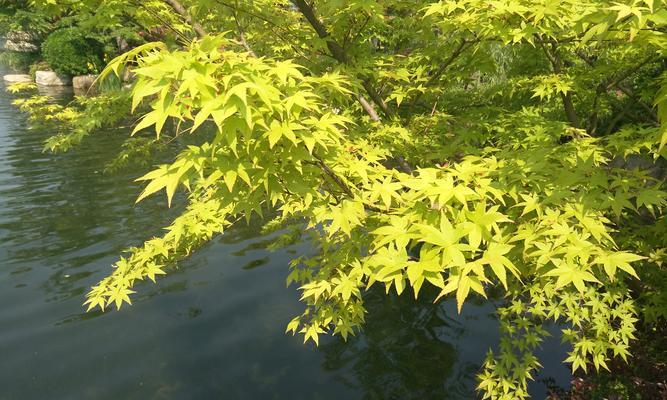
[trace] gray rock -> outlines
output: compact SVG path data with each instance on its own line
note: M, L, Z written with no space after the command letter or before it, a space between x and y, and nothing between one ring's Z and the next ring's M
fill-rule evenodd
M84 75L76 76L72 78L72 83L75 94L81 94L83 95L88 94L92 95L97 93L97 86L93 87L94 82L97 78L97 75Z
M6 50L21 52L33 52L39 49L35 43L35 39L32 34L22 31L13 31L7 33L3 48Z
M26 74L8 74L10 75L5 75L3 76L3 80L7 83L28 83L33 81L31 76Z
M4 49L6 50L20 52L34 52L38 50L38 47L34 44L27 42L15 42L8 39L4 45Z
M52 71L36 71L36 78L35 80L38 85L51 86L67 86L71 85L71 79L67 77L58 74Z

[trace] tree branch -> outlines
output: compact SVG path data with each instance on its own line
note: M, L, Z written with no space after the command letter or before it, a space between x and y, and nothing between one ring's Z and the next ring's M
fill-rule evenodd
M193 19L189 12L183 7L178 0L162 0L166 3L187 22L192 28L199 38L202 38L206 36L206 33L202 26L197 22L193 20Z
M239 40L242 45L246 50L252 57L257 57L256 53L253 50L248 43L245 36L244 30L240 24L238 17L238 13L236 9L234 9L233 15L236 26L239 33ZM237 7L238 5L238 0L237 2Z
M308 4L305 0L292 0L296 6L321 39L325 40L328 48L334 58L341 64L347 64L351 61L348 56L343 47L338 44L329 34L326 28L316 16L312 6ZM392 113L389 108L375 88L370 76L362 78L362 86L373 101L383 112L387 117L391 117ZM380 117L375 109L361 94L357 94L356 98L364 110L374 122L380 122ZM413 170L405 159L401 156L393 157L397 162L400 169L405 173L412 174Z
M563 93L561 92L560 94L566 116L570 124L575 128L580 128L580 121L573 104L571 92ZM553 52L552 52L541 42L540 45L551 64L554 73L560 74L562 70L562 61L559 56L557 50L556 45L552 42Z
M220 0L215 0L216 3L228 8L234 12L239 12L247 15L250 17L255 18L265 23L270 26L271 32L275 36L289 46L304 59L310 59L301 49L294 45L296 36L289 28L283 27L275 23L265 16L248 10L237 6L239 5L232 5ZM277 30L285 30L285 35ZM286 35L292 36L292 40L289 39Z
M347 64L349 60L345 51L329 34L326 28L319 20L316 16L312 7L304 0L293 0L293 2L320 38L326 41L327 47L335 59L342 64Z
M434 85L439 79L442 75L458 58L469 46L478 41L477 40L471 41L467 41L463 38L460 43L450 55L433 74L429 79L424 86L427 87ZM416 96L412 102L411 111L412 111L422 97L425 92L419 92Z
M356 94L357 99L360 104L366 113L370 116L371 120L375 122L379 122L380 118L373 106L360 94Z
M621 83L644 66L657 58L653 55L650 55L638 64L627 69L621 73L617 77L612 76L603 80L599 85L594 100L594 109L600 95L607 92L610 88L614 87L626 95L646 111L651 118L657 123L658 118L654 108L644 102L631 90L622 85ZM584 61L589 67L594 68L595 66L594 61L592 60L580 51L576 51L576 55ZM594 111L592 118L597 119L597 113Z
M156 12L146 5L141 3L137 1L131 1L131 3L140 8L143 8L146 12L150 14L161 23L169 29L173 31L175 35L181 38L186 43L189 39L175 28L171 23L163 18ZM145 32L150 33L151 30L148 28L142 27ZM162 37L157 36L158 39L162 39Z
M335 60L342 64L348 64L350 60L343 47L338 44L330 35L326 28L317 17L311 5L304 0L292 0L295 5L317 34L319 38L325 40L327 47ZM383 112L387 116L391 115L390 110L379 94L372 85L372 81L370 77L366 77L362 79L362 86L370 97ZM370 116L373 121L380 121L378 113L374 108L361 94L357 94L357 99L366 113Z
M474 43L475 42L469 42L463 39L457 47L443 63L427 82L425 86L430 86L434 84L449 67L463 52L466 48L466 45Z

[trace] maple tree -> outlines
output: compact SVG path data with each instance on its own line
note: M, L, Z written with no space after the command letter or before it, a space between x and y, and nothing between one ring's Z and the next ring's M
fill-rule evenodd
M121 36L128 26L160 36L114 58L99 79L132 75L131 84L66 107L55 106L38 97L17 101L38 122L50 117L60 131L46 143L48 149L59 152L79 143L102 125L115 124L131 112L141 116L120 158L139 158L178 136L190 135L196 143L183 149L173 162L159 166L138 179L147 183L137 201L164 190L169 204L177 191L186 192L189 205L161 237L151 238L119 259L111 273L87 294L86 307L104 309L129 303L139 280L153 280L234 222L257 215L273 229L292 225L318 249L314 256L301 255L292 261L287 281L299 286L305 311L290 322L286 329L316 343L321 334L351 335L364 324L364 291L375 284L417 297L425 284L437 287L438 297L454 296L460 310L471 295L485 297L493 287L502 291L506 305L499 310L502 334L499 354L490 353L481 371L479 388L486 399L527 398L527 383L540 363L532 353L546 334L543 325L551 320L564 324L563 339L573 344L568 360L574 369L605 368L612 357L628 358L638 319L654 321L665 317L664 239L666 235L664 176L653 167L667 156L667 77L665 70L667 3L662 0L462 0L240 1L204 0L172 1L32 0L31 8L52 16L69 15L84 29L92 23ZM660 276L648 291L635 292L639 276Z

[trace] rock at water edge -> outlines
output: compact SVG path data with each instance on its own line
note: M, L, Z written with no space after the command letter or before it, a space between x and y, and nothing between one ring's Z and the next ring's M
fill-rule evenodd
M49 86L67 86L71 85L71 79L67 77L58 74L52 71L37 71L35 80L38 85Z
M26 74L8 74L10 75L5 75L3 76L3 80L7 83L13 84L14 83L29 83L33 81L31 76Z
M72 78L72 83L75 93L80 94L94 94L97 92L96 87L92 87L98 75L94 75L88 74L90 75L84 75L76 76Z

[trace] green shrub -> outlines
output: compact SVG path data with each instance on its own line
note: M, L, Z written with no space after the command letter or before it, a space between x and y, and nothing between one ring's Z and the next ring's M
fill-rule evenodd
M2 50L0 53L0 64L8 67L11 71L16 72L23 72L28 70L31 64L35 62L39 56L38 53L30 52L18 52L6 50Z
M98 72L100 68L103 64L102 59L102 45L98 42L92 39L85 37L82 32L75 28L64 28L53 32L47 38L42 45L42 53L45 60L56 73L70 76Z
M51 70L51 67L46 62L42 60L43 61L38 61L30 65L28 72L29 74L33 79L34 80L36 76L36 71L40 71Z

